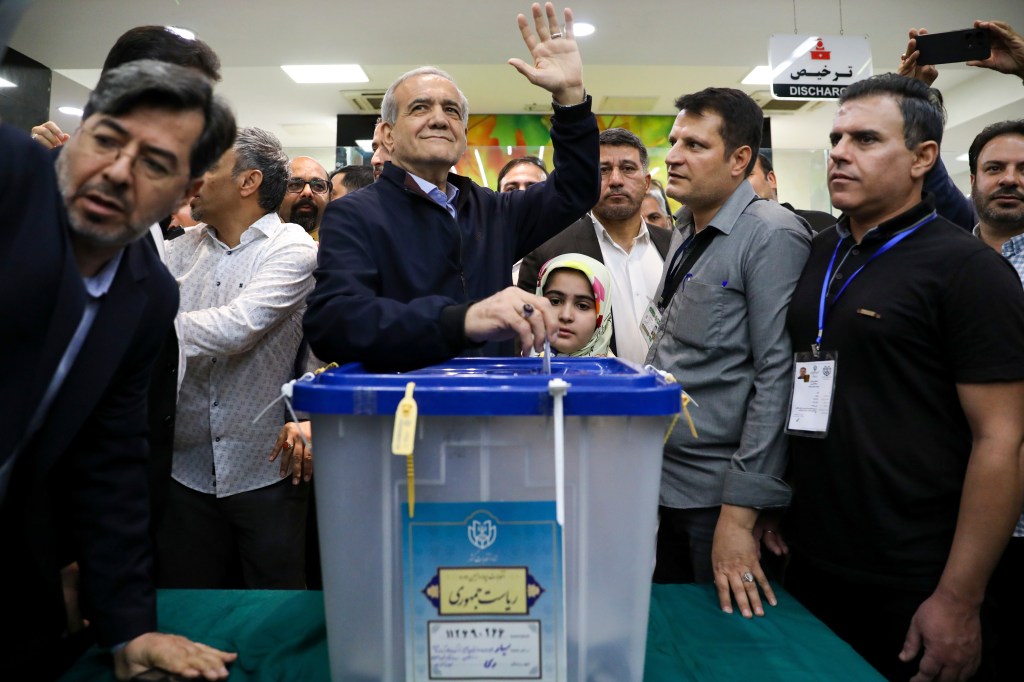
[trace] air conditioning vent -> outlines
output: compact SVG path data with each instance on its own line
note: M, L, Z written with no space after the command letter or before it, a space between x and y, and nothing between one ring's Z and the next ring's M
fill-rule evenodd
M766 115L779 115L810 112L820 107L824 101L820 100L801 100L777 99L773 98L770 92L765 90L761 90L751 93L751 97L756 101Z
M386 91L346 91L342 90L341 94L351 105L357 111L363 113L372 113L379 112Z

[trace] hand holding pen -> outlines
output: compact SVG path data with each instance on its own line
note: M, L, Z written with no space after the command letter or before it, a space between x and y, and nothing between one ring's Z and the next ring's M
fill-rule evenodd
M549 335L554 334L558 328L558 317L546 298L528 293L517 287L512 286L472 305L467 309L464 326L466 338L473 342L495 341L519 337L524 355L528 355L531 348L538 353L542 350ZM530 315L526 315L527 305L531 311Z

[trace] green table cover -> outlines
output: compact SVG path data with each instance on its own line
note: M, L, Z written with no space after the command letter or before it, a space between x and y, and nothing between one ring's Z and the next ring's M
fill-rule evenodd
M774 588L781 604L768 610L766 617L749 620L720 612L712 585L653 585L644 682L788 681L873 682L883 679L851 649L779 587ZM230 668L232 682L281 681L330 682L322 592L312 591L244 591L160 590L158 597L158 614L161 631L180 634L221 649L240 652L239 658ZM62 678L63 682L106 682L114 680L109 655L93 648Z

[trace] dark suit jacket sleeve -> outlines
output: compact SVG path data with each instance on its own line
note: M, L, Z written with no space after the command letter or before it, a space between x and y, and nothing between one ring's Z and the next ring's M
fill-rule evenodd
M156 355L177 309L178 295L172 279L165 272L144 279L150 299L132 342L100 400L63 458L68 466L62 468L70 495L66 521L70 524L82 578L81 593L100 646L111 646L157 629L149 522L147 418L147 393ZM153 257L152 267L163 268ZM80 357L78 361L89 362L90 358Z
M532 186L523 192L500 193L499 200L505 202L517 232L513 258L513 263L576 221L596 204L600 195L600 156L597 123L590 106L589 96L586 103L558 111L552 118L551 133L554 169L546 181Z
M544 246L542 246L526 255L521 264L516 285L520 288L529 293L535 293L539 271L544 262L541 252Z
M603 263L603 256L594 229L594 224L588 213L577 220L571 225L529 253L523 260L520 269L517 285L530 293L535 293L540 269L548 260L567 253L582 253Z
M923 190L925 192L931 192L934 196L934 202L938 214L953 223L967 230L972 230L977 221L972 201L963 195L952 180L940 158L926 175Z
M308 306L303 321L305 334L314 353L327 362L361 362L370 367L396 371L438 363L458 355L468 344L464 337L464 316L470 303L460 303L450 297L427 294L402 301L393 288L397 283L384 281L396 276L386 269L397 265L381 262L387 250L379 242L378 226L360 212L360 205L353 201L334 201L326 209L322 227L315 288L307 300ZM408 256L410 260L439 258L438 253L419 253L414 246Z

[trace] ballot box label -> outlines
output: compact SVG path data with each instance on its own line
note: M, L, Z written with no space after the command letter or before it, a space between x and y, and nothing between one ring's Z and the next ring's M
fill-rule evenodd
M506 679L554 682L565 668L565 639L561 529L556 522L554 501L528 502L416 503L414 518L409 518L407 505L403 505L403 564L406 667L409 681Z
M436 680L520 679L542 680L541 625L539 621L488 621L472 620L468 621L429 621L428 626L428 651L430 675L429 679Z

